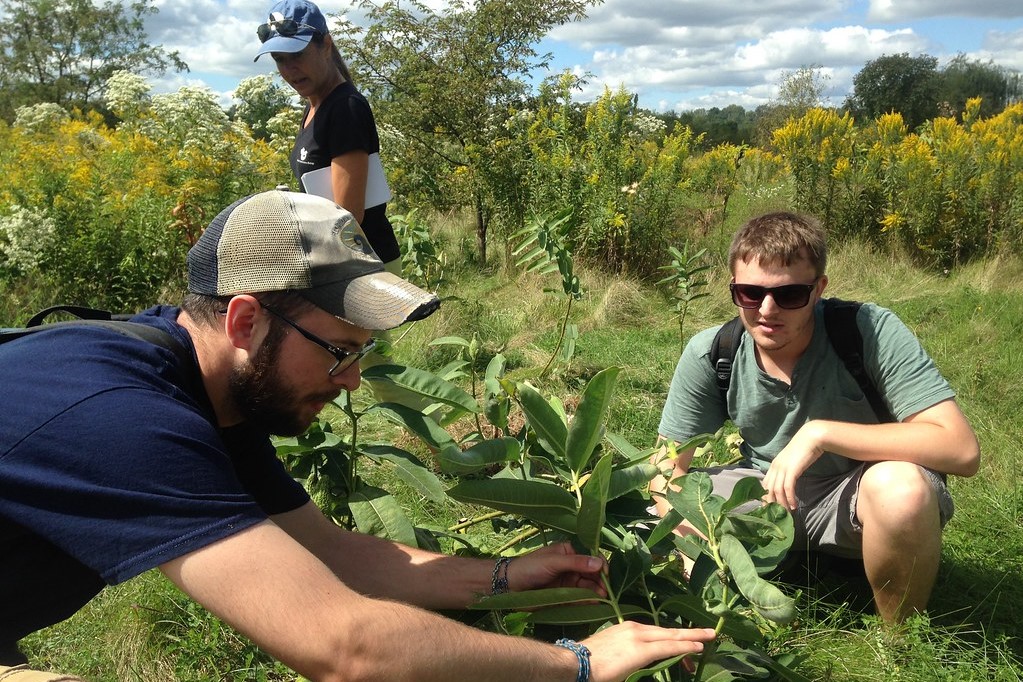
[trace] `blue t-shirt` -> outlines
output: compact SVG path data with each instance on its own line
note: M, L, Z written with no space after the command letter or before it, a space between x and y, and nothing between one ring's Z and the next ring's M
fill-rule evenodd
M296 509L309 499L304 489L285 472L265 431L248 424L220 430L197 373L193 345L187 332L175 322L179 309L160 306L133 318L165 330L187 350L193 361L188 367L169 349L102 327L74 326L36 332L0 345L0 579L0 649L36 630L71 616L106 584L117 583L260 522L271 515Z

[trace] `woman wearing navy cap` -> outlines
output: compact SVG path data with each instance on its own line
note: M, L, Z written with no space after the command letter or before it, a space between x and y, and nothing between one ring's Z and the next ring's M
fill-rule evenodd
M254 58L270 53L282 77L307 103L290 159L292 171L305 191L330 198L354 215L366 234L371 245L388 270L400 275L401 264L399 246L385 212L390 195L379 156L379 139L372 111L365 97L355 88L349 71L329 33L326 20L317 6L306 0L282 0L272 5L267 22L256 29L263 46Z

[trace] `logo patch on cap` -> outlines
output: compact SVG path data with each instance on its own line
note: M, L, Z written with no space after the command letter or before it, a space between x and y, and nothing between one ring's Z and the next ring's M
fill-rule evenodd
M365 236L358 227L356 221L350 216L346 216L339 220L335 227L340 228L339 232L340 239L343 244L351 250L360 252L365 255L375 255Z

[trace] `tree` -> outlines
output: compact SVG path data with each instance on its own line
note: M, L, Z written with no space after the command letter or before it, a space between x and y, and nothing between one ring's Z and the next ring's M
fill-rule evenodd
M826 106L825 95L831 77L824 73L821 65L804 65L792 72L783 72L776 100L756 108L756 140L760 146L769 147L771 143L773 131L783 126L789 119L800 118L813 108Z
M175 52L168 53L160 47L147 44L143 25L144 17L159 10L149 5L152 0L135 0L128 5L111 0L100 6L89 0L0 0L8 30L0 32L0 53L3 65L0 70L0 116L9 121L18 106L49 102L68 108L101 109L104 86L114 72L122 70L160 75L170 68L187 71L188 67Z
M353 63L366 78L358 83L371 98L379 122L396 132L389 139L402 141L410 167L404 171L423 181L417 189L428 194L422 197L435 206L466 205L475 211L478 258L485 263L488 230L493 216L495 187L516 180L508 175L515 166L499 159L507 145L504 123L522 108L529 90L528 80L538 69L546 68L551 55L539 55L533 47L555 26L583 17L586 8L596 0L548 0L539 4L530 0L452 0L437 14L418 2L387 0L378 6L368 0L362 0L359 5L367 10L371 26L366 30L345 21L342 30L350 35L365 33L362 41L345 41L338 46L354 56Z
M886 113L899 112L911 130L937 115L941 84L936 58L928 55L910 57L907 52L895 55L885 55L869 62L854 78L854 93L845 103L846 108L857 120L872 119Z
M1001 112L1007 105L1020 99L1023 89L1019 74L997 65L990 61L970 60L963 54L957 54L942 71L941 78L942 85L940 99L943 107L947 108L948 112L960 117L968 100L975 97L982 98L979 117L988 118Z

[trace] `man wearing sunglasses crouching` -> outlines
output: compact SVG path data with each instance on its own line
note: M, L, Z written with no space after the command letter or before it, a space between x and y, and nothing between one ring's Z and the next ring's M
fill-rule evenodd
M479 631L427 610L464 608L480 594L572 585L600 591L605 562L558 543L513 559L481 560L436 554L342 529L325 517L279 462L269 436L301 434L329 401L360 386L359 358L371 349L370 333L426 317L440 305L437 297L386 271L350 213L324 198L291 192L268 192L241 199L219 213L188 254L189 293L182 307L158 306L132 318L149 333L99 325L56 325L0 344L0 671L3 682L57 679L30 672L16 642L28 634L70 617L108 584L117 584L156 567L184 592L306 678L313 680L585 680L618 681L655 660L699 652L714 630L669 629L624 622L579 643L561 639L557 645Z
M826 233L814 218L788 213L774 213L751 219L735 236L730 247L731 293L745 331L738 341L727 391L718 385L710 351L718 328L708 329L692 337L677 364L659 426L660 446L653 462L667 469L667 442L681 443L702 433L715 433L729 417L740 431L743 460L739 465L708 469L717 494L727 498L739 479L753 475L762 480L766 501L779 503L792 513L797 533L792 548L862 559L879 614L889 623L926 608L941 556L941 530L954 510L943 475L973 476L979 467L979 447L974 433L954 399L954 393L912 333L892 312L871 304L861 305L854 321L863 339L863 366L896 421L882 424L831 344L824 325L822 295L826 287ZM671 478L687 473L695 451L678 452ZM661 494L668 482L660 477L652 485L660 515L670 507ZM679 533L696 532L683 524Z

